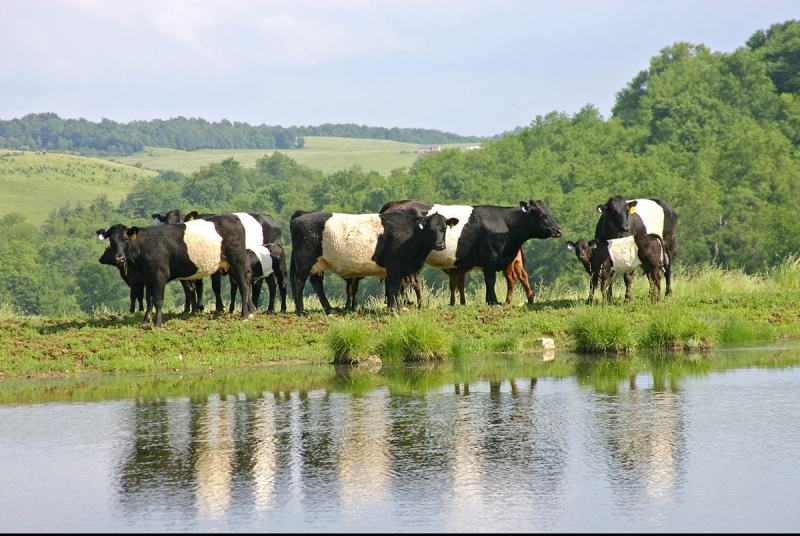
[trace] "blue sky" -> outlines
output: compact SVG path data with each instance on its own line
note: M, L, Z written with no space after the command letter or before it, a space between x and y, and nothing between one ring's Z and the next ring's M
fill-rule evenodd
M553 111L573 113L590 102L608 118L616 93L664 47L680 40L705 45L715 51L733 51L758 29L800 16L800 0L605 1L405 0L245 1L1 0L0 5L0 46L4 53L0 75L0 119L49 110L63 117L107 118L122 121L182 116L287 126L347 122L374 126L434 128L466 135L490 135L528 124L537 116Z

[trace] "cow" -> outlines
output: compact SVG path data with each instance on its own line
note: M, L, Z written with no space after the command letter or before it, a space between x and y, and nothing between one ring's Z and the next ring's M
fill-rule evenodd
M446 218L439 213L423 217L400 212L381 214L348 214L325 212L306 212L298 211L292 217L290 224L292 247L290 267L290 280L297 315L303 314L303 287L309 278L326 315L333 310L324 293L323 279L325 271L331 271L346 279L374 276L385 277L385 290L388 308L395 309L402 279L419 271L431 251L445 249L446 228L458 225L458 218Z
M145 297L145 282L144 275L138 270L132 267L125 268L116 264L110 248L106 248L100 258L98 259L101 264L115 266L118 270L122 279L130 289L129 296L130 301L129 312L133 314L136 310L136 302L138 302L140 312L144 310L143 301ZM152 296L148 293L146 296L147 305L150 307Z
M592 304L594 292L599 279L601 283L601 292L604 304L611 303L611 281L615 272L631 273L640 265L650 281L650 297L653 302L660 301L661 291L661 273L669 270L670 259L661 236L654 233L649 233L608 240L587 240L567 241L567 248L575 251L577 257L591 277L588 304Z
M179 224L157 225L141 228L118 224L96 231L99 237L107 240L116 265L127 271L132 267L143 274L148 292L154 296L145 313L144 324L149 324L151 319L156 327L162 326L162 314L165 284L172 279L199 279L221 270L229 271L239 286L242 300L241 319L249 319L254 309L249 282L251 274L246 248L245 228L240 218L231 214L225 214ZM154 305L156 314L151 313Z
M519 207L446 205L431 204L412 200L390 201L381 208L382 213L403 212L418 215L440 213L445 216L458 218L461 223L447 230L447 250L432 252L426 261L428 265L442 269L448 274L450 285L450 304L455 306L455 290L459 291L461 304L465 305L465 277L468 270L479 269L483 270L486 287L486 301L490 306L499 304L494 287L497 271L506 269L516 259L524 242L532 238L544 239L561 236L561 230L547 206L540 200L520 201ZM513 283L507 276L507 282L513 289ZM529 295L529 303L533 300L532 291Z
M183 314L203 312L204 308L202 301L202 280L193 281L191 280L179 280L183 289L185 298ZM180 209L174 209L163 214L157 213L151 214L154 224L173 224L184 222Z
M666 287L665 296L672 295L671 284L672 266L677 252L677 214L669 204L660 198L642 198L629 201L618 195L612 195L605 204L598 205L597 210L601 215L596 225L595 240L606 240L641 234L654 233L661 236L670 261L665 274ZM624 274L626 288L625 301L632 301L632 282L633 272Z
M248 242L253 248L260 247L267 243L273 243L280 244L282 240L282 231L280 225L272 216L254 212L248 213L233 213L241 219L248 237ZM224 311L224 306L221 293L221 274L211 274L212 290L215 297L215 312L220 313ZM203 310L202 304L203 286L202 278L195 281L186 281L185 284L196 287L193 294L187 294L187 300L184 311L189 307L190 297L196 303L199 310ZM181 213L178 209L167 212L163 217L159 214L153 214L153 218L165 223L179 223L181 219ZM216 214L202 214L197 211L191 211L183 218L184 222L211 217ZM192 303L192 312L195 306ZM252 251L257 254L256 250Z
M504 270L504 274L507 285L507 296L505 304L510 305L513 301L514 288L517 281L521 284L526 293L527 299L529 304L533 304L534 300L534 296L530 284L528 275L525 269L525 257L522 248L520 248L515 258Z
M280 292L281 313L286 313L286 280L287 276L285 254L282 245L277 243L268 243L257 253L247 249L252 273L253 302L257 308L263 283L266 279L269 291L269 302L267 312L273 314L275 307L275 299L276 289ZM230 286L231 294L229 308L229 313L234 313L237 285L232 279Z

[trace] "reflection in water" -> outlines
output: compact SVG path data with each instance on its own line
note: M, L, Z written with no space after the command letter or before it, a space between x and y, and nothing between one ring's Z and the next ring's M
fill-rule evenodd
M733 380L712 370L726 370L716 358L580 358L568 366L558 360L544 364L540 357L452 363L441 367L381 369L378 374L333 372L327 381L298 377L301 389L265 379L262 386L248 375L248 393L217 390L202 394L140 398L125 406L113 429L112 508L103 527L121 530L411 531L424 529L453 532L482 530L525 531L671 529L786 528L786 505L800 500L795 485L800 478L797 449L778 450L800 440L800 434L794 426L766 426L762 420L800 408L800 368L800 356L785 360L756 358L781 367L772 377L753 369L735 380L752 382L736 396L721 391L723 406L716 405L712 383ZM733 480L753 483L767 473L770 487L724 489L730 500L713 499L720 476L689 460L710 450L731 460L726 466ZM743 429L761 428L760 437L724 431L726 443L692 421L725 422L735 414ZM4 442L0 433L0 459L14 459L15 449L26 449L27 432ZM765 452L760 446L772 428L783 434L766 456L741 458L745 452ZM0 430L12 430L17 408L0 407ZM755 502L762 517L747 514L724 506ZM48 405L78 413L97 404ZM766 392L773 414L757 410ZM67 485L52 474L54 485Z

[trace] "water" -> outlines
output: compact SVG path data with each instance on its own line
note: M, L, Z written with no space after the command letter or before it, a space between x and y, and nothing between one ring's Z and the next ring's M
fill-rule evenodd
M800 520L800 347L717 351L710 355L603 359L561 355L544 363L540 355L467 359L427 368L385 367L377 373L322 366L271 367L209 376L176 376L0 382L0 531L471 531L798 531Z

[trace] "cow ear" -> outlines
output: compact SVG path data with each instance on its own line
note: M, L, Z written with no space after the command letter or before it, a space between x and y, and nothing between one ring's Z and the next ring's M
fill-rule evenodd
M105 240L109 237L104 229L100 229L96 231L96 235L97 234L99 240Z
M184 222L189 222L199 218L199 213L196 211L192 211L184 217Z
M566 246L569 250L571 250L575 249L575 243L571 241L567 241Z
M597 205L596 209L598 210L596 211L602 214L604 210L604 205L600 204L601 205Z
M598 245L597 242L593 241L590 243L590 247L592 250L597 249Z
M459 223L459 220L456 218L450 218L446 220L446 225L451 228L455 226Z
M527 213L528 209L528 203L524 201L520 201L519 203L522 211L523 212Z
M630 215L635 213L635 208L638 203L638 201L634 200L627 203Z
M425 218L423 217L418 217L417 219L416 217L415 223L421 231L424 227L424 222Z
M134 226L127 230L127 235L132 239L130 240L135 240L138 238L139 228L135 226Z

